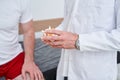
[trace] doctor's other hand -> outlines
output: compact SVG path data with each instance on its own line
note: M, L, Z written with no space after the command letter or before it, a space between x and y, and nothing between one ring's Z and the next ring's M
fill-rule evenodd
M61 48L68 49L72 49L76 48L75 45L76 40L78 39L78 35L74 33L57 30L53 29L51 30L47 30L46 29L45 34L49 34L51 36L46 36L48 35L41 37L41 39L42 41L48 45L49 45L55 48Z

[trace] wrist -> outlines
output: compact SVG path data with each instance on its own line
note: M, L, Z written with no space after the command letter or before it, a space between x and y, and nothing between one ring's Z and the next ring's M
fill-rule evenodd
M30 62L34 62L34 60L33 56L27 55L26 54L24 61L26 63Z
M79 39L79 35L77 35L77 37L75 41L75 48L79 50L80 50Z

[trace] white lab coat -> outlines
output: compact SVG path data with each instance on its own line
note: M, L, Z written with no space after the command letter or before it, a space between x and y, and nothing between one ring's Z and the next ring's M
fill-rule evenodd
M68 80L116 80L117 76L117 64L116 60L117 56L117 50L120 50L120 0L65 0L65 14L64 19L62 23L57 29L68 31L79 34L80 38L79 37L80 46L80 50L72 49L63 49L57 72L57 80L63 80L63 77L66 76L68 77Z

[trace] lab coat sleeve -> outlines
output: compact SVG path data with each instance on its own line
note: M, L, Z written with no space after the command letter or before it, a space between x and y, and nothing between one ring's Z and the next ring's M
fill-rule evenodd
M87 34L80 34L79 37L80 35L79 39L80 45L80 50L83 51L111 51L116 50L114 51L120 50L120 0L116 0L116 14L115 12L116 18L116 29L109 31L111 32L103 31L94 32Z
M62 30L63 31L64 30L63 26L64 22L63 24L64 21L64 19L61 24L54 29L58 30Z

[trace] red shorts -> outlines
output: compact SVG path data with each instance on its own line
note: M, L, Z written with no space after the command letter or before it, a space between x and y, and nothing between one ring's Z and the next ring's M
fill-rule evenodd
M17 77L17 76L21 74L22 64L23 66L24 60L24 52L21 53L12 60L7 63L0 66L0 77L4 76L6 79L13 79Z

